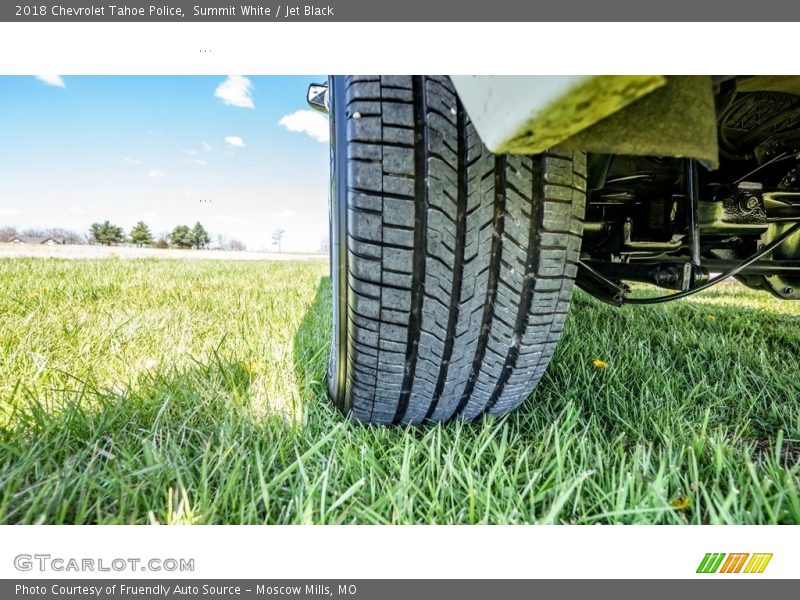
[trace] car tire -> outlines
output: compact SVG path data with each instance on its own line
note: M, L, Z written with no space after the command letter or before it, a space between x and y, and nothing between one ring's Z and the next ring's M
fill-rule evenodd
M329 79L332 150L331 236L334 327L328 382L330 394L339 408L364 423L389 425L476 419L487 414L500 416L518 407L540 381L564 326L579 258L586 191L586 156L580 152L555 149L536 156L493 155L482 143L448 77L408 76L339 76Z

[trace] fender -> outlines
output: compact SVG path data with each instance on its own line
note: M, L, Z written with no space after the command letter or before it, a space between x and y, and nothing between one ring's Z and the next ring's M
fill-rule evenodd
M556 145L598 153L692 157L715 167L718 163L712 79L708 77L623 75L619 76L450 76L459 96L484 143L494 152L500 154L536 154Z

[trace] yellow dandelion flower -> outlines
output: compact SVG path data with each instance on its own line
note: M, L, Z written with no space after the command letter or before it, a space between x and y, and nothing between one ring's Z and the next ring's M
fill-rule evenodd
M689 497L683 495L676 498L670 503L672 508L677 511L683 511L688 510L691 506L691 501Z
M597 369L604 369L609 367L608 363L600 359L595 359L592 361L592 365Z

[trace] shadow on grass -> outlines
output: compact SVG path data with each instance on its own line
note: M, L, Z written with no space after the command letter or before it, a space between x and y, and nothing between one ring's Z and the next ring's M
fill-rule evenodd
M330 412L330 418L342 418L341 414L336 411L327 395L326 378L329 354L331 346L332 316L332 299L331 278L325 277L319 280L313 301L307 310L294 336L292 357L295 377L301 400L310 410Z
M522 408L523 415L545 411L554 417L560 408L571 402L581 412L580 422L599 425L609 436L624 435L644 442L676 434L689 423L709 428L726 427L751 440L773 439L780 430L795 439L800 438L800 406L796 400L800 395L800 317L775 308L772 298L751 297L753 293L742 289L741 304L736 304L736 293L719 298L711 296L654 307L609 307L578 291L574 298L564 333L542 382ZM600 358L608 367L598 369L592 363Z

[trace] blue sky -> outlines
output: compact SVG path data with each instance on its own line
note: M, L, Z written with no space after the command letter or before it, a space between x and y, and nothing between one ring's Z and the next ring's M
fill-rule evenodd
M177 224L201 221L213 235L221 234L244 241L250 249L271 249L271 232L278 227L285 230L284 251L316 251L327 234L327 205L329 157L326 116L309 110L304 100L308 84L325 77L231 76L65 76L16 77L0 76L0 224L24 227L61 227L85 232L92 222L108 219L128 230L137 220L144 220L156 234L169 231Z

